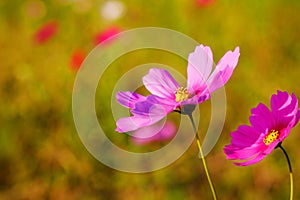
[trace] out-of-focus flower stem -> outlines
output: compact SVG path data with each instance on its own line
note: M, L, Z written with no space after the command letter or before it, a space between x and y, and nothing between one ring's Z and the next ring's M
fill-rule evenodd
M293 175L291 163L287 153L283 147L282 146L280 142L279 145L276 146L279 147L283 152L285 156L288 163L289 168L290 180L290 200L293 200Z
M191 113L188 114L188 115L191 121L195 135L198 148L199 149L200 157L202 161L204 168L209 184L213 197L214 200L217 200L216 193L214 189L214 187L210 177L208 169L206 164L205 157L203 153L203 152L200 141L195 124L193 117Z

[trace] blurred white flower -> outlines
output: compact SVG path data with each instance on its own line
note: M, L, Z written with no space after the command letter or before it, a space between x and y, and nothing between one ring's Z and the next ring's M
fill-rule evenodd
M100 12L102 17L107 20L112 20L110 21L116 20L120 18L124 15L125 11L125 4L124 6L123 2L116 0L111 0L104 3L104 4L101 8Z

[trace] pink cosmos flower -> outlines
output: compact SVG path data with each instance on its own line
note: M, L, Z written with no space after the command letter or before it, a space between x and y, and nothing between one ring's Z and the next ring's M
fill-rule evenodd
M213 65L213 56L210 47L201 45L196 47L194 52L189 55L188 59L187 76L187 87L181 87L174 79L169 72L163 69L152 68L147 75L143 77L143 83L147 89L152 94L146 97L132 92L119 92L117 95L117 101L122 105L131 109L133 116L119 119L117 122L117 127L116 131L121 132L126 132L135 130L142 127L151 125L157 122L163 118L169 113L179 109L182 114L187 114L192 112L196 105L210 98L211 93L224 85L229 79L238 62L239 54L239 47L236 47L234 51L228 51L221 59L216 66L215 70L211 73Z
M95 36L94 43L97 45L106 40L121 32L121 29L119 27L113 26L114 27L110 27L100 32Z
M270 103L271 105L271 111L265 105L261 103L255 108L251 110L252 114L249 119L250 119L251 126L243 125L239 126L237 130L231 133L232 140L230 145L225 146L224 151L227 156L227 159L238 160L245 160L245 162L233 163L239 166L247 166L259 162L269 154L289 135L291 130L298 122L300 114L298 107L298 100L294 94L290 95L286 92L277 91L277 94L272 95Z
M176 132L176 128L174 123L170 121L165 121L165 123L158 124L154 124L146 127L141 128L133 132L132 135L131 140L134 144L139 145L144 145L152 142L159 141L166 141L172 138Z
M52 21L45 24L37 30L34 36L34 38L35 42L39 44L43 44L53 37L57 32L58 30L58 26L57 22L53 21Z

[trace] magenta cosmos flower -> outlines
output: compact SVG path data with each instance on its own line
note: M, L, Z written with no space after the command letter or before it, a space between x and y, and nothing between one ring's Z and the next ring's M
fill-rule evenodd
M131 109L132 116L119 119L117 122L117 127L116 131L121 132L126 132L135 130L142 127L151 125L159 121L172 111L180 109L183 114L188 114L185 112L191 112L196 105L210 98L210 94L217 89L223 86L229 79L238 62L239 54L239 47L236 47L234 51L228 51L221 59L216 66L215 70L211 73L213 65L213 56L210 47L201 45L196 47L195 51L189 55L188 59L187 76L187 87L181 87L174 79L166 69L160 69L154 68L150 69L149 73L142 78L146 89L152 94L146 97L133 92L119 92L117 95L117 99L120 104Z
M252 114L249 119L252 126L243 125L239 126L237 130L231 133L232 140L230 145L225 146L224 151L227 156L227 159L238 160L247 160L244 162L233 163L239 166L245 166L256 163L260 161L273 151L276 146L281 144L281 143L289 134L292 128L297 124L299 117L298 100L294 94L290 95L286 92L277 91L277 94L272 95L271 100L271 111L265 105L261 103L255 108L251 110Z

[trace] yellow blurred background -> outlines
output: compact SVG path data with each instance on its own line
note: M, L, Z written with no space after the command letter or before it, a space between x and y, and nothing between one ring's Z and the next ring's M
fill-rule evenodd
M237 167L225 158L223 147L230 142L230 132L235 130L240 124L247 123L251 108L262 102L269 105L269 97L279 89L294 93L300 98L299 80L300 74L300 2L296 0L287 1L283 0L266 1L250 0L240 1L218 0L213 1L205 0L148 1L136 0L119 1L83 0L1 0L0 5L0 68L0 199L102 199L151 200L162 199L181 200L212 199L202 165L197 156L197 147L195 143L173 164L161 170L144 174L133 174L116 171L100 163L89 153L81 142L75 128L72 116L72 89L77 70L85 56L97 45L97 39L105 37L105 31L113 29L119 31L148 26L169 28L183 33L212 48L216 62L227 51L239 45L241 54L239 63L232 77L226 86L227 104L227 113L225 125L221 136L217 144L207 157L207 162L219 199L229 200L236 199L287 199L289 195L289 185L288 168L282 152L276 150L260 163L246 167ZM115 62L109 70L117 77L137 64L150 61L172 65L185 73L187 63L168 56L160 56L159 52L142 51L132 56L124 57L125 61ZM284 141L283 145L289 153L294 168L295 188L295 199L300 199L300 168L299 153L300 129L298 124L292 131L291 135ZM111 119L111 123L106 123L106 130L111 130L109 137L125 142L121 146L131 145L127 135L114 132L115 124ZM98 112L107 111L111 118L110 108L105 105L97 105ZM200 123L200 133L204 129L209 119L204 117ZM100 96L110 98L110 90ZM209 103L204 103L201 108L208 110ZM147 148L156 148L158 144L150 144ZM112 87L113 82L107 82L107 87Z

